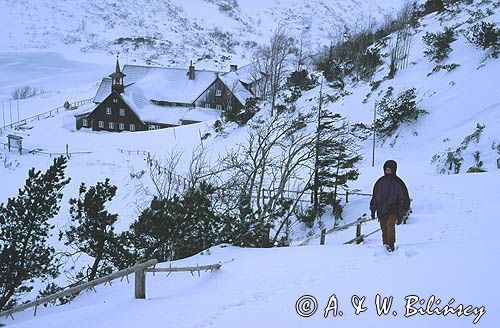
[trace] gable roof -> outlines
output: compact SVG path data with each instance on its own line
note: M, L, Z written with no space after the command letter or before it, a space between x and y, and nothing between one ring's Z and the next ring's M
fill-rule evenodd
M126 84L132 84L143 91L144 96L149 100L156 100L181 103L192 103L215 81L218 72L214 71L195 70L195 77L192 81L188 77L186 69L125 65L123 71L127 76L124 80Z
M255 96L246 88L243 85L240 81L238 74L235 72L230 72L219 76L219 78L233 94L238 100L242 105L245 105L247 99Z
M100 103L104 101L111 93L112 79L108 77L106 77L102 79L95 96L93 102L96 103Z
M254 68L252 64L247 64L247 65L240 67L235 71L232 71L222 74L225 75L235 74L241 82L248 84L255 82L254 72ZM263 77L262 73L260 78L259 76L259 79Z

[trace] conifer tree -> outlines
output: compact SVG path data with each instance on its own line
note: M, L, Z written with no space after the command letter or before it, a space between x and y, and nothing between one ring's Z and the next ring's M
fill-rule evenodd
M116 194L117 187L109 183L109 178L103 182L98 182L95 186L87 187L83 182L80 186L79 193L79 197L70 199L70 213L72 218L72 222L68 230L58 236L61 239L65 238L65 244L72 247L79 253L85 253L94 259L92 266L88 268L87 273L80 273L79 278L91 280L112 272L112 266L115 250L118 243L118 237L115 233L114 228L114 224L118 218L117 214L108 213L107 205Z
M322 91L320 91L320 106L318 110L318 114L316 130L316 156L314 166L314 176L312 188L313 202L313 210L316 215L320 215L323 211L326 205L331 205L336 219L341 216L342 209L340 205L340 201L337 195L340 187L347 188L348 181L356 180L359 174L355 166L362 159L358 152L358 137L354 128L350 126L340 114L336 113L334 114L327 109L323 107L323 98Z
M174 194L168 198L155 197L148 208L144 210L136 221L130 226L129 238L136 250L136 258L155 258L161 261L168 261L191 256L220 242L224 221L216 212L213 206L212 197L215 191L210 184L202 181L197 185L188 189L184 195Z
M63 188L71 179L65 178L64 171L67 165L67 159L62 156L55 159L52 165L43 173L32 168L29 172L28 177L23 188L19 190L18 196L14 198L9 198L6 204L0 204L0 310L9 308L15 305L17 297L32 290L34 279L44 280L58 275L58 267L54 261L54 248L46 244L53 226L49 222L59 211Z

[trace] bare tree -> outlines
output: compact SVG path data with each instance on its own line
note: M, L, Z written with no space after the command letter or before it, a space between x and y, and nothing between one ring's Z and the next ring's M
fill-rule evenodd
M290 61L293 50L293 39L287 33L283 27L278 27L273 34L268 45L258 47L254 55L253 74L255 78L264 73L264 81L259 86L259 93L270 99L271 105L271 115L273 115L279 93L283 87L290 71Z
M295 210L303 193L311 178L311 162L314 155L314 137L304 128L314 120L312 116L285 114L268 117L262 117L250 125L249 136L245 142L240 144L220 162L227 174L226 185L227 193L232 194L229 200L238 202L245 201L250 212L251 220L262 229L261 244L255 246L269 246L275 243ZM293 199L286 197L289 187L299 191L299 195ZM238 210L238 206L229 204L233 209ZM269 236L274 228L274 236Z
M167 155L163 160L159 159L154 156L148 156L147 160L150 178L152 183L152 190L143 184L142 183L141 187L145 195L150 196L155 196L159 198L169 198L173 192L178 191L184 183L181 178L177 173L177 167L182 156L182 152L174 148Z
M390 40L389 48L390 52L389 77L392 78L398 69L405 69L408 65L408 60L412 37L413 36L411 31L412 27L412 20L415 14L416 7L413 2L406 1L399 11L398 10L397 16L393 23L394 24L393 28L397 30L395 37Z

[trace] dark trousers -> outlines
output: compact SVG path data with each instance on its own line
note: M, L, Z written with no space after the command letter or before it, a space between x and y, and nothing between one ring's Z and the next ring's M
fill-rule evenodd
M380 225L382 232L382 237L384 246L385 245L394 245L396 240L395 235L395 227L397 219L397 214L393 212L392 212L385 218L380 218Z

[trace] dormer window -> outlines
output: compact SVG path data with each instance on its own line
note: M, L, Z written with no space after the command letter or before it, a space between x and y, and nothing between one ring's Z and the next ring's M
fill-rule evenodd
M111 107L107 107L106 110L106 114L108 115L112 115L112 111Z

